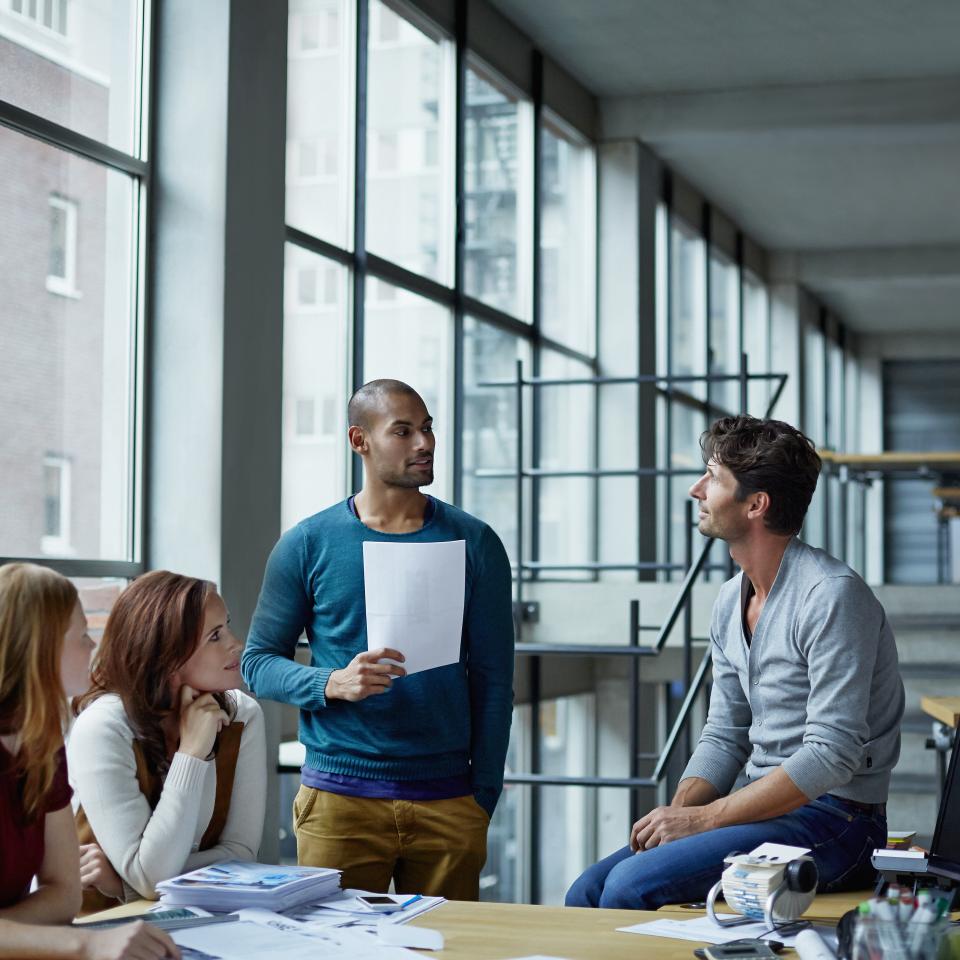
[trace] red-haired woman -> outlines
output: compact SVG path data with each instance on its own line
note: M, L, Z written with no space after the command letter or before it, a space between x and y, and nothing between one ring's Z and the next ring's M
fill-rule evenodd
M95 662L91 688L74 704L78 716L69 739L68 758L78 801L85 911L107 905L106 899L156 898L156 883L192 869L226 859L255 860L260 842L265 808L265 741L262 711L256 701L239 691L241 645L231 632L225 603L211 582L156 570L137 579L118 598L108 618Z
M77 839L63 747L63 732L67 719L67 697L85 690L89 680L89 662L93 645L87 633L87 624L73 583L53 571L32 564L17 563L0 566L0 852L0 957L40 957L85 958L180 957L179 952L165 933L142 923L102 932L44 925L71 922L81 904L81 890Z

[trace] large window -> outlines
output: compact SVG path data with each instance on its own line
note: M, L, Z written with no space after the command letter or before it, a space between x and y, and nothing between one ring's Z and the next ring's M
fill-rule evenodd
M434 420L437 443L434 484L425 491L459 505L490 524L503 541L515 570L523 557L527 581L544 575L581 579L594 556L593 479L518 476L518 471L587 469L595 465L594 387L516 387L518 359L525 377L591 377L596 374L596 152L588 139L468 50L458 60L454 37L403 0L290 0L289 7L281 523L285 529L361 487L361 463L347 451L346 403L352 391L370 378L400 378L420 392ZM507 787L491 827L481 890L485 899L523 899L540 853L529 847L532 788ZM507 770L531 770L531 709L517 708ZM566 820L583 812L572 794ZM536 562L578 568L541 572ZM293 713L284 722L284 735L294 736ZM567 723L578 715L564 706L561 717Z
M0 211L0 261L7 265L0 282L0 480L5 491L0 506L0 557L42 558L69 573L126 576L141 570L139 462L145 219L147 174L144 33L148 10L142 3L81 4L44 0L0 1Z

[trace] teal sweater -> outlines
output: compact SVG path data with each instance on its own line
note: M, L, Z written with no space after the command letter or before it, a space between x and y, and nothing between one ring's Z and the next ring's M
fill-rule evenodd
M283 535L271 553L242 659L242 674L256 695L300 707L300 738L306 747L306 765L323 772L376 779L422 780L469 775L476 800L492 815L501 791L511 721L514 640L510 566L502 544L489 526L455 507L437 500L433 517L414 533L388 534L366 527L343 501L303 521ZM460 662L395 680L389 693L356 702L325 699L325 688L331 671L344 667L367 647L362 542L443 542L463 539L466 543L465 607ZM293 662L297 640L305 630L311 653L310 667Z

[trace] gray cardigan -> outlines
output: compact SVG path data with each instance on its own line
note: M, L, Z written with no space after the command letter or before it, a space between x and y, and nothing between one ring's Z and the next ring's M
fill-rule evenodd
M793 539L786 550L774 584L758 620L750 647L746 642L742 623L741 594L743 572L724 584L712 611L713 686L707 722L683 777L700 777L710 782L723 795L729 793L743 767L750 782L781 766L798 788L811 799L827 793L866 803L886 802L891 772L898 758L904 697L894 637L882 606L862 579L844 564L824 552Z

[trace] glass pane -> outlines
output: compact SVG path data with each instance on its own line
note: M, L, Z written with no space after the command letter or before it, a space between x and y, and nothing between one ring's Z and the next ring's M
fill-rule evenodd
M529 870L529 857L524 839L529 836L530 786L505 784L488 831L486 863L480 877L480 900L510 903L523 902L526 898L525 892ZM530 722L530 706L516 706L514 713L505 765L505 773L519 773L528 771L527 763Z
M770 370L770 323L767 290L763 282L749 272L744 272L744 349L748 358L748 369L750 373L781 372ZM768 404L776 388L771 381L751 381L748 387L749 404L748 409L751 414L758 417L766 417Z
M740 298L739 271L734 263L718 251L713 251L710 256L710 369L713 374L735 374L740 372L739 304ZM739 383L722 381L711 384L709 395L712 402L731 414L740 413L741 407Z
M283 344L283 425L281 522L284 530L344 497L347 491L347 442L346 403L349 398L348 361L349 271L343 266L288 243L285 252L285 298Z
M469 67L466 80L465 196L466 237L465 288L468 294L521 319L529 320L532 270L531 243L531 196L532 164L530 126L530 105L509 93L489 76Z
M288 29L286 219L289 225L345 248L352 244L352 182L354 98L353 65L354 5L346 0L290 0Z
M128 584L128 580L117 578L71 578L78 591L80 601L87 619L89 635L95 642L99 642L109 613L120 594Z
M453 385L452 314L448 308L378 279L370 277L366 281L364 351L364 381L381 378L398 379L410 385L421 395L433 420L436 439L434 484L423 491L444 500L451 500L453 447L453 414L452 399Z
M134 412L133 393L133 239L136 184L130 178L0 126L0 208L9 214L0 220L0 263L18 265L4 271L0 286L0 474L0 556L58 556L88 559L131 559L131 540Z
M594 861L594 836L596 828L596 790L582 787L543 787L541 799L541 846L539 852L541 871L541 904L562 906L568 886ZM542 771L546 774L571 777L596 775L596 695L588 693L546 701L540 705ZM555 837L565 837L565 843L552 842Z
M825 346L823 334L819 327L812 324L806 324L803 329L803 392L804 396L803 413L804 419L803 430L820 448L826 440L824 435L826 386L825 381Z
M831 449L845 452L844 421L844 404L845 400L844 383L844 371L843 348L832 338L827 341L828 384L827 427L826 445Z
M687 521L691 516L688 505L691 501L689 489L703 467L703 460L699 442L700 435L708 426L707 418L704 413L676 402L671 403L671 436L672 446L670 464L673 469L698 472L675 475L670 478L669 493L670 537L670 562L688 565L687 544ZM694 530L691 536L694 555L699 551L701 538ZM674 573L675 579L682 579L683 571ZM695 514L691 518L697 520Z
M541 276L541 326L545 335L592 356L596 349L596 190L595 153L591 146L563 133L552 124L542 127L540 266Z
M517 467L517 434L518 418L516 389L512 387L487 387L478 385L485 381L515 380L517 359L523 360L527 376L530 369L530 350L528 342L492 326L468 317L464 325L463 496L464 508L490 524L500 537L512 562L517 562L517 507L516 480L513 476L496 478L478 475L478 471L491 470L515 471ZM524 399L524 409L530 411L530 393L528 389Z
M819 326L808 323L803 327L803 430L819 448L824 445L825 401L826 390L825 377L825 347L823 334ZM825 548L826 498L827 481L821 476L806 516L803 529L803 539L811 545Z
M537 514L540 562L555 564L581 564L595 560L593 537L594 524L593 507L596 496L596 479L577 477L573 478L544 478L539 481L539 504ZM549 470L567 470L590 469L594 467L594 387L577 385L540 388L541 445L538 467ZM544 349L542 353L541 376L549 378L564 379L593 376L589 366ZM588 578L592 575L584 571L543 571L541 577L567 579Z
M103 0L97 3L46 2L6 3L0 13L0 97L14 105L131 154L136 144L135 131L139 123L137 96L140 41L138 24L140 3L129 0Z
M706 374L706 359L705 244L696 232L682 221L675 218L671 221L670 236L671 273L670 278L670 373L676 375ZM706 400L706 386L704 382L674 383L674 388Z
M370 4L371 18L368 89L367 201L366 248L409 269L450 285L452 281L453 197L453 120L454 50L452 42L429 36L378 0Z

